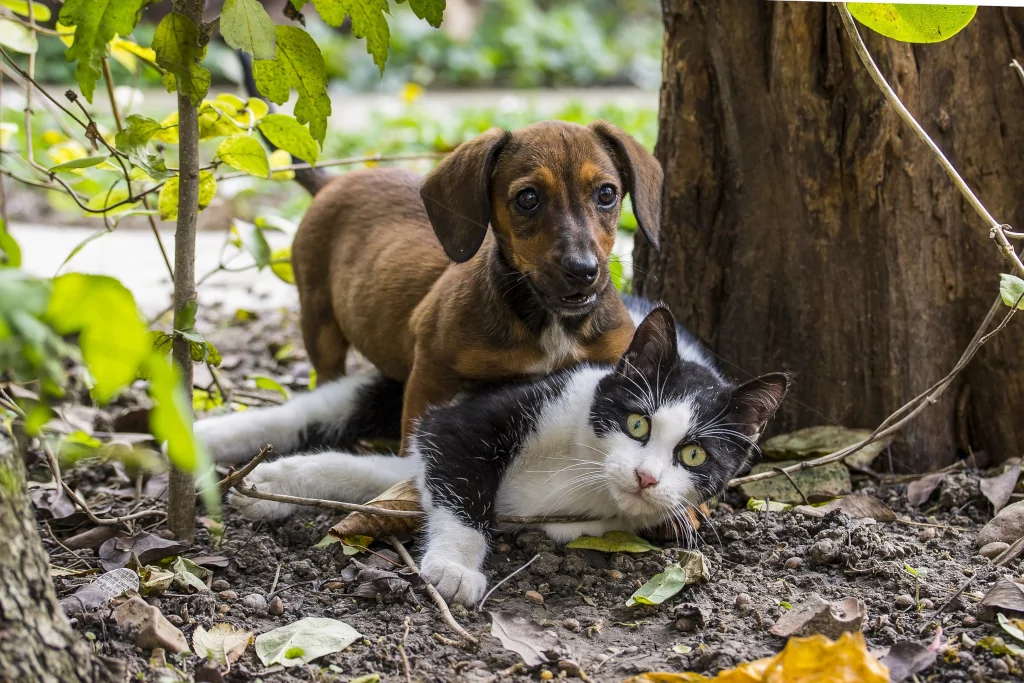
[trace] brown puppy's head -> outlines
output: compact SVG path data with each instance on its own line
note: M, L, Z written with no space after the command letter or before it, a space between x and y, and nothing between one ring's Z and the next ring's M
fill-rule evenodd
M547 308L558 315L581 315L593 310L609 281L608 261L615 239L622 199L627 192L631 196L638 224L649 241L658 248L663 174L658 161L630 136L604 121L585 126L553 121L534 124L515 132L494 129L458 147L427 176L420 191L431 223L449 258L461 264L479 251L489 223L507 260L524 276Z

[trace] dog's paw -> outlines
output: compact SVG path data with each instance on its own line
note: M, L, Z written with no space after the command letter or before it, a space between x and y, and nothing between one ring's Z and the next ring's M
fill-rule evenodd
M487 580L484 574L474 569L456 563L428 552L422 563L420 572L423 578L435 586L439 593L447 600L469 606L477 604L484 596L487 585Z
M256 521L274 521L286 518L299 509L297 505L249 497L232 490L228 498L229 504L238 509L245 518ZM264 493L274 493L288 495L292 495L288 486L287 472L275 463L264 463L259 465L245 477L245 483Z

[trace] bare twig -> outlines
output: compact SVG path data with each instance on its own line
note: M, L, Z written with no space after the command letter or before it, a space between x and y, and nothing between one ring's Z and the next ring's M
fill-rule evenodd
M399 652L401 656L406 683L412 683L410 667L409 661L405 651L405 644L407 640L411 624L411 618L407 616L404 621L404 631L402 640L398 647Z
M270 595L274 594L277 587L280 576L281 570L283 563L279 562L269 593Z
M485 595L477 607L477 611L482 611L484 604L494 591L510 579L531 565L536 560L540 557L540 553L534 555L531 559L495 584Z
M321 161L315 164L315 168L323 168L336 166L353 165L362 163L385 162L427 159L437 159L445 157L447 153L426 152L416 153L399 154L389 155L377 154ZM289 165L271 168L271 173L290 170L300 170L314 168L314 164L304 163L297 163ZM241 177L251 177L251 174L243 171L238 171L217 176L217 180L223 180Z
M995 566L1003 566L1018 556L1024 549L1024 537L1021 537L994 559L993 564Z
M217 484L221 495L225 494L238 483L242 482L247 475L269 455L272 453L273 445L267 445L243 467L237 471L231 470L226 477Z
M425 582L426 590L440 610L444 619L449 626L464 639L474 645L480 645L478 640L457 623L444 599L432 584ZM392 535L389 540L407 566L419 575L419 569L415 562L402 543Z
M781 467L773 467L773 471L783 475L787 478L790 483L800 496L804 505L810 505L810 502L807 497L790 474Z
M425 513L418 511L387 510L366 505L316 499L312 499L262 492L243 484L235 484L235 491L242 495L254 498L296 505L316 507L324 509L347 512L361 512L365 514L371 514L390 517L399 517L421 519Z

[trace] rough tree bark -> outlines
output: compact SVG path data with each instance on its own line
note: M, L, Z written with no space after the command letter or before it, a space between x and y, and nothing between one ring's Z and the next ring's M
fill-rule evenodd
M0 555L0 681L67 683L113 681L115 676L93 657L88 644L73 633L58 603L49 574L49 563L40 541L25 486L25 475L22 461L10 441L0 438L0 538L4 539L4 550Z
M189 96L178 93L179 130L179 172L180 176L177 220L175 236L174 289L175 321L188 305L196 300L195 273L195 248L198 207L199 165L199 151L198 108L191 103ZM169 478L168 493L168 527L178 538L190 544L194 539L196 519L196 499L195 480L193 474L172 467ZM172 355L181 371L183 383L191 406L193 382L193 366L189 341L176 334L173 341ZM188 17L197 25L201 25L206 0L174 0L174 9Z
M661 254L654 252L638 234L635 258L637 292L664 299L738 377L784 368L794 373L795 386L773 426L776 432L817 424L869 427L950 371L994 299L1003 265L984 225L964 202L925 148L890 109L856 57L831 4L730 0L662 0L665 36L658 156L666 171ZM1024 11L981 7L974 22L948 42L919 46L897 43L860 27L871 51L893 87L1000 221L1024 225L1024 157L1020 153L1024 139L1024 90L1007 64L1022 51ZM966 448L985 449L997 459L1020 455L1024 445L1024 366L1020 363L1024 329L1016 323L984 349L952 388L904 432L893 453L897 468L920 471L946 464Z

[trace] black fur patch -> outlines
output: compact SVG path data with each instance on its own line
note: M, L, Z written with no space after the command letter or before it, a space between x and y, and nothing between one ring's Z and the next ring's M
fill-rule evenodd
M360 439L381 439L396 440L400 438L404 387L403 383L383 377L378 377L370 384L363 387L358 391L355 403L356 409L348 419L334 423L317 423L309 425L303 433L295 452L305 452L317 450L352 450Z

